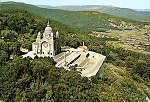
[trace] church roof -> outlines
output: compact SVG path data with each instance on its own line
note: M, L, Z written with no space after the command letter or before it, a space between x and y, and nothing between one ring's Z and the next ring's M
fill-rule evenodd
M49 20L47 26L45 29L45 33L47 33L52 32L52 28L50 27Z
M39 44L37 42L33 42L34 46L35 45Z
M85 46L80 46L77 48L85 49L83 50L87 50L89 49Z

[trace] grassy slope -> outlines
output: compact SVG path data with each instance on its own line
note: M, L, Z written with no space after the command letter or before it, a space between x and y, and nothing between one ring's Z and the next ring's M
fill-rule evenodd
M138 83L129 72L123 68L118 67L111 65L113 64L108 63L104 63L103 65L96 76L95 77L99 78L97 79L108 80L106 81L97 80L97 82L100 87L100 98L102 101L113 102L127 102L131 101L132 102L134 100L136 102L138 100L140 100L144 102L145 98L149 93L150 95L150 90L148 86L144 83L139 81L140 79L139 77ZM138 98L135 99L135 98L137 94ZM145 94L146 92L147 94L147 95Z

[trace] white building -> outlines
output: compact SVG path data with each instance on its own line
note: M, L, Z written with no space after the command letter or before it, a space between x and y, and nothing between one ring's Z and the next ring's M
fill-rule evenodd
M81 76L88 77L90 77L96 75L96 74L103 63L106 57L98 53L93 52L88 50L87 46L84 45L84 41L83 44L83 46L79 46L77 49L73 48L68 48L64 49L64 52L62 52L56 55L55 54L56 51L54 50L58 50L59 46L58 48L59 43L56 42L59 42L59 34L57 30L56 34L55 45L56 45L54 48L54 35L52 29L49 24L49 21L45 30L43 34L42 34L39 32L37 36L36 41L32 43L32 51L28 52L27 54L23 55L23 58L30 56L33 60L36 56L39 57L53 57L54 61L57 62L56 67L63 67L67 70L72 70L71 68L77 67L76 68L76 70L81 72Z
M27 54L23 55L23 58L28 57L28 56L34 59L35 56L42 57L53 57L55 56L54 41L54 35L52 29L49 24L49 23L48 21L47 27L45 29L44 33L42 34L39 32L37 36L36 41L32 43L32 51L28 52ZM57 36L59 36L58 30L56 33Z

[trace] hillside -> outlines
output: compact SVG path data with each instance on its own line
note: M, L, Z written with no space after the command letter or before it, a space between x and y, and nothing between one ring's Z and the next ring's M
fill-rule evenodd
M138 29L143 27L141 26L143 26L141 22L137 22L132 20L122 18L113 16L106 14L93 11L89 12L90 11L67 11L63 10L53 9L40 8L36 6L22 3L10 2L5 2L1 4L1 7L2 9L7 8L14 8L23 9L35 14L39 15L46 18L50 18L57 21L70 26L77 29L81 30L85 32L94 31L106 31L112 29L120 30L127 29L134 29L132 28Z
M58 9L64 10L77 11L96 11L102 13L104 13L120 17L131 19L139 21L150 22L150 11L148 10L134 10L126 8L122 8L110 6L98 5L94 5L78 6L60 6L52 7L41 5L38 6L41 7L42 7L50 9L55 9L53 8Z
M31 46L30 46L35 39L35 37L40 30L42 33L49 19L52 29L53 27L53 32L57 33L55 32L58 30L61 35L59 36L63 39L64 37L62 36L69 34L75 33L79 33L78 31L61 23L51 19L41 18L43 17L38 16L23 10L17 9L3 9L5 10L0 10L0 19L1 23L0 30L0 38L2 35L3 37L5 33L9 33L5 35L4 39L7 41L7 40L12 42L15 41L16 37L17 36L19 36L19 43L23 43L20 45L25 48L30 48L31 50ZM61 40L63 45L65 42L62 40ZM13 33L11 31L15 31ZM9 30L11 30L10 31L6 31ZM16 32L15 34L14 33L15 32ZM25 40L24 38L25 36ZM6 36L6 39L5 38ZM16 34L17 33L17 35Z
M55 21L50 18L49 19L51 23L54 33L59 30L61 37L61 46L70 46L75 48L82 44L83 40L91 52L92 51L105 55L106 59L104 63L99 71L96 76L89 78L79 76L81 75L76 71L72 70L68 71L62 68L56 68L55 65L56 63L50 58L35 58L34 60L29 58L24 59L20 56L23 54L20 50L20 47L26 48L31 50L31 43L35 40L38 31L43 31L46 25L48 19L39 16L24 10L16 9L2 9L0 13L1 28L0 37L0 72L3 74L0 74L0 84L1 90L0 97L0 101L13 102L64 102L68 101L75 102L75 101L80 102L137 102L146 102L146 98L150 97L150 68L149 70L150 62L150 56L144 54L126 50L119 44L117 43L115 39L105 38L100 38L81 33L59 22Z

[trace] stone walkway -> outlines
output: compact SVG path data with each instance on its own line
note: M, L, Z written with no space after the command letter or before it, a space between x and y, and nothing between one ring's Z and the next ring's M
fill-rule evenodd
M102 65L104 60L105 60L105 56L102 55L97 53L93 52L90 51L90 55L93 55L94 57L95 58L91 58L91 60L93 63L91 65L89 61L89 65L88 63L87 67L84 71L80 72L82 73L81 76L91 77L92 76L96 75L96 74L99 70L101 66Z
M105 59L105 56L102 55L91 51L78 51L74 50L76 51L65 52L64 54L64 52L60 54L55 56L54 59L57 63L55 66L58 67L63 67L68 70L69 70L69 66L72 66L77 64L79 68L80 67L84 67L82 68L85 70L81 71L81 76L90 77L96 75L96 74L99 70ZM87 58L86 56L89 52L89 57ZM80 66L81 65L83 66Z

